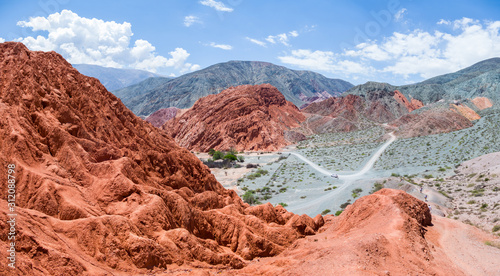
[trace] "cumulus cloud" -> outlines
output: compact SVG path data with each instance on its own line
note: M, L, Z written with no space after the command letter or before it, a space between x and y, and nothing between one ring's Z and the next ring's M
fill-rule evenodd
M355 74L370 75L374 70L374 68L361 63L344 59L339 59L340 56L330 51L318 51L320 50L313 51L306 49L301 49L297 50L292 50L290 55L278 57L283 63L300 67L305 69L329 72L339 74L343 74L348 75Z
M226 6L221 2L213 0L202 0L204 1L200 1L199 3L206 6L211 7L218 11L225 12L232 12L233 10L233 9Z
M404 16L407 11L407 9L405 8L403 8L399 10L394 16L395 21L400 21L402 20Z
M156 72L160 69L173 68L181 72L196 70L199 66L195 64L185 63L190 54L182 48L177 48L169 53L170 57L163 57L155 52L155 47L145 40L139 39L133 42L133 46L131 46L132 31L131 24L127 22L119 23L92 18L92 19L81 17L68 9L61 12L52 14L47 17L37 17L31 18L27 21L19 21L17 25L37 31L45 31L49 33L45 36L39 35L35 37L30 36L16 39L22 42L30 49L47 51L53 50L61 54L71 63L77 64L81 63L120 68L128 67Z
M184 25L187 27L189 27L193 25L194 24L201 24L202 22L197 16L189 15L190 16L185 16L184 21Z
M2 43L6 41L4 39L0 37L0 43Z
M217 44L214 42L212 42L208 45L212 47L221 49L226 50L232 50L233 47L231 45L223 44Z
M500 56L500 21L488 21L481 23L480 21L468 18L463 18L452 22L441 20L436 24L441 25L451 25L454 31L449 33L439 31L429 32L418 30L405 34L396 32L379 42L373 41L359 44L353 49L344 50L343 56L354 58L364 61L383 61L386 65L379 71L388 72L408 78L415 75L421 78L428 78L462 69L475 63L490 58Z

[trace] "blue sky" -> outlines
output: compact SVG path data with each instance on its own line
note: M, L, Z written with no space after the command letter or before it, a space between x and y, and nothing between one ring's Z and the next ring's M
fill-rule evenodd
M250 60L265 61L295 69L313 70L328 77L345 79L357 85L371 80L399 84L413 83L441 74L456 71L488 58L500 56L500 4L496 1L442 1L390 0L378 1L340 0L332 1L322 0L300 1L220 0L121 1L95 0L80 1L70 0L0 1L0 41L21 41L33 50L56 50L72 63L85 63L122 68L135 68L176 76L230 60Z

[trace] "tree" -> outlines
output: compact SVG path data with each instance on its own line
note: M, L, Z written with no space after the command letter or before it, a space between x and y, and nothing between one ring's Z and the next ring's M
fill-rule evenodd
M212 147L210 150L209 148L208 154L211 156L213 156L215 152L215 151Z
M223 157L223 159L227 159L235 161L237 160L237 158L234 154L228 153Z
M213 159L216 160L222 159L224 156L222 152L220 151L215 151L213 155Z

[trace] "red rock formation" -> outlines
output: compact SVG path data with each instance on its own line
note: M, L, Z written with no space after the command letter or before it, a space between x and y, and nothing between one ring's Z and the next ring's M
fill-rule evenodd
M375 93L370 95L373 99L366 101L364 97L350 94L344 97L338 98L330 98L321 102L311 104L306 108L301 111L315 115L309 117L305 123L303 123L303 127L310 130L314 133L322 133L336 131L352 131L361 129L372 126L370 122L382 123L389 122L408 112L406 106L394 100L392 96L388 97L382 93Z
M467 106L460 104L450 104L450 108L451 110L456 112L467 118L467 119L471 121L480 119L481 118L479 114L478 114L473 110Z
M322 233L300 240L276 257L263 259L250 265L239 271L227 271L221 275L467 275L460 269L459 262L447 257L441 248L448 245L439 243L435 236L436 232L431 223L431 216L427 204L401 191L384 189L376 193L361 198L351 205L338 217L326 216L327 220Z
M481 110L492 107L493 105L489 98L483 97L477 97L471 100L476 107L480 110Z
M171 107L167 108L161 109L155 112L146 118L146 121L149 122L154 126L159 128L160 127L168 121L174 118L175 118L179 111L179 109L175 107Z
M434 134L445 133L467 128L472 126L472 124L467 118L456 112L444 109L439 109L437 110L427 110L421 113L416 114L414 113L405 115L390 123L392 125L398 128L396 135L401 138L405 138L430 135Z
M412 112L412 111L420 108L424 106L422 102L420 101L415 99L411 99L411 101L407 101L409 100L400 92L401 91L395 90L394 99L405 106L408 110L408 112Z
M0 250L0 274L19 275L81 275L144 274L150 269L162 270L171 265L189 264L222 266L239 268L245 265L244 259L276 255L304 234L312 234L320 225L310 218L292 214L279 207L249 207L232 191L225 190L203 164L187 150L180 147L164 133L137 117L95 79L81 75L57 53L31 52L22 43L0 43L0 175L7 176L7 164L15 164L16 190L16 270L9 270L6 261L7 250ZM7 181L0 181L0 247L6 248L9 243L8 236ZM262 97L262 101L271 105L280 99ZM255 212L256 208L264 208L263 212Z
M246 85L229 88L216 95L209 95L198 100L191 109L179 117L167 122L162 128L175 139L178 144L191 150L206 152L211 148L224 150L232 148L239 150L251 150L255 151L262 150L276 150L290 143L284 139L284 131L298 126L305 118L295 105L285 100L284 96L274 87L268 84L260 85Z
M365 102L360 96L354 95L349 95L339 98L329 98L321 102L311 104L306 108L301 111L308 113L316 114L324 116L337 117L342 117L348 120L356 120L360 111L364 109Z

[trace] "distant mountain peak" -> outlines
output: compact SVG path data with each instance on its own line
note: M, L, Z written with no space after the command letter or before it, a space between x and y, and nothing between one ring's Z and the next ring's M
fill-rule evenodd
M128 87L115 92L136 115L147 116L160 109L169 107L188 108L192 106L196 100L207 95L216 94L232 86L247 85L255 85L269 83L278 89L285 97L289 101L299 106L305 103L299 96L313 97L317 93L326 92L333 96L337 96L353 86L351 83L342 80L328 78L320 74L309 71L297 71L267 62L257 61L231 61L215 64L204 69L181 76L169 81L165 81L154 86L143 87L143 83ZM130 94L140 92L131 97Z

